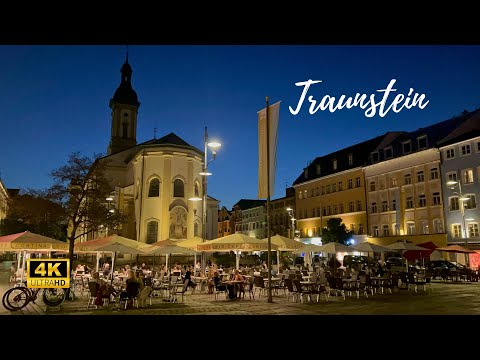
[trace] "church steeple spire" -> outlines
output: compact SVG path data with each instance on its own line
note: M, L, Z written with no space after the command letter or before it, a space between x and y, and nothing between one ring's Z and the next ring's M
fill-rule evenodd
M140 105L135 91L132 87L131 78L132 80L132 69L128 61L128 46L127 49L125 62L121 69L121 82L110 102L110 107L112 110L111 140L108 149L108 154L115 153L136 145L136 139L137 117L138 109Z

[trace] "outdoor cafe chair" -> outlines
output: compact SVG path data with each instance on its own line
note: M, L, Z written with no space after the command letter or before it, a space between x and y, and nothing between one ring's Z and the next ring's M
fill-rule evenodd
M132 304L138 308L138 301L137 296L139 292L139 283L135 281L133 281L127 283L126 292L120 294L120 305L124 302L125 309L127 309L128 301L132 301Z
M177 284L173 286L171 294L171 302L178 302L178 295L181 295L182 301L183 304L185 297L185 293L186 293L189 281L189 279L185 279L187 280L184 280L183 284Z
M296 299L298 295L298 294L293 286L293 284L292 279L288 278L284 280L285 285L287 289L287 303L291 295L293 299L296 303Z

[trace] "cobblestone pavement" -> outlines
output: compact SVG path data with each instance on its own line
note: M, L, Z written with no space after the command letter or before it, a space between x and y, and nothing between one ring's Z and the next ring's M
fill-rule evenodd
M87 295L78 293L75 301L65 301L60 307L48 308L41 300L37 300L36 304L30 304L20 311L12 312L0 307L0 315L154 315L465 315L480 314L480 283L452 283L434 282L426 293L420 289L417 294L412 290L399 290L389 293L357 298L347 296L345 301L342 297L331 296L327 303L322 295L319 303L296 303L288 301L282 290L279 295L273 295L273 303L268 303L266 296L256 296L251 300L247 294L245 299L231 301L221 297L215 300L214 295L202 294L191 294L190 290L186 295L184 303L164 303L161 298L153 298L152 305L147 304L144 308L135 308L126 310L118 308L118 304L112 304L108 307L96 309L91 307L87 309ZM0 295L2 296L7 288L8 273L0 269Z

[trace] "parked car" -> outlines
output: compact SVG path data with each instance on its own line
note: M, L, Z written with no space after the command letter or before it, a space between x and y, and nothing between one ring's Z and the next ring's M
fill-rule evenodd
M466 275L471 271L465 266L461 264L455 262L451 262L447 260L432 260L427 265L427 269L432 273L434 277L440 277L445 278L451 270L456 270L458 274L462 275Z
M360 267L364 265L367 266L372 267L376 265L377 261L372 258L367 256L351 255L345 255L343 259L343 266L348 267L346 266L353 267Z
M385 267L391 271L405 271L406 267L406 261L404 258L400 257L389 257L385 262ZM409 263L408 265L409 271L416 271L415 267L414 265Z

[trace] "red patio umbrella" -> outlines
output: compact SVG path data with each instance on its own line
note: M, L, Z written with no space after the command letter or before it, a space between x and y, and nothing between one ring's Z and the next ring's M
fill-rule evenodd
M437 249L438 247L432 242L424 242L426 243L417 244L417 246L424 248L426 249L424 250L408 250L404 252L402 256L407 259L407 260L412 262L418 259L422 259L429 258L433 251Z

